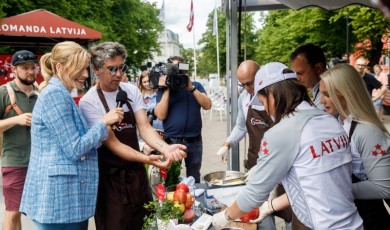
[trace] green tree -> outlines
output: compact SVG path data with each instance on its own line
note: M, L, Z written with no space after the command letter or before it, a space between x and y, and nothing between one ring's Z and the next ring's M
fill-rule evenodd
M155 4L153 4L139 0L100 0L98 1L92 0L4 0L0 4L0 17L8 17L27 12L33 9L44 9L60 16L76 22L80 24L96 30L102 33L102 40L98 42L111 41L117 41L125 45L128 51L128 57L127 62L133 69L139 67L142 62L152 57L153 52L159 51L160 48L157 40L158 36L158 32L162 30L162 25L158 18L158 11Z
M292 51L297 47L302 44L311 42L316 44L323 48L328 58L336 56L340 56L346 51L346 22L341 20L331 24L328 19L336 13L323 10L319 8L309 8L311 9L271 11L264 19L264 28L258 32L259 40L256 51L256 57L262 64L273 61L278 61L289 65L289 57ZM352 36L350 39L355 40Z
M382 34L388 33L390 24L386 17L384 17L380 11L368 7L356 6L350 6L337 11L339 12L329 19L331 22L337 22L348 16L352 30L352 32L357 39L357 41L362 41L369 38L372 42L372 49L367 51L367 56L371 61L370 66L377 64L382 53L383 42L382 44L381 40Z
M211 12L208 17L208 20L206 26L207 27L206 31L202 36L198 43L198 45L202 46L202 50L198 60L198 75L206 76L210 73L216 73L217 71L216 36L212 36L213 28L213 18L214 12ZM255 48L257 38L256 36L253 15L253 13L242 13L242 26L240 31L241 37L241 47L239 47L241 55L238 58L240 62L244 60L244 46L246 46L246 59L251 59L255 58ZM226 15L221 12L221 9L218 9L217 13L218 17L218 30L219 40L220 72L223 77L226 71ZM246 42L244 42L244 32L246 37Z

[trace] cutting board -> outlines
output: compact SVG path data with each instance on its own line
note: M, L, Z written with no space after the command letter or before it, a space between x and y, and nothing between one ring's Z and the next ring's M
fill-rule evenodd
M242 228L244 230L257 230L257 224L246 223L235 221L231 222L226 226L229 227L235 227ZM221 209L222 212L226 207L227 206L223 207Z

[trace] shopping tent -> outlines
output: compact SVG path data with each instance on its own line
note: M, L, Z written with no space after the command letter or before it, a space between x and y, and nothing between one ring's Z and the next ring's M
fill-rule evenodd
M74 41L80 44L90 43L102 38L102 34L99 32L74 22L42 9L36 10L10 17L0 19L0 45L31 47L51 47L55 44L66 40L70 41Z
M231 84L227 88L228 101L231 101L230 108L231 114L227 113L227 129L229 134L232 128L234 127L238 111L238 102L237 82L238 84L237 75L237 69L238 65L237 61L238 53L238 36L237 19L239 11L262 11L288 9L300 9L308 7L319 7L328 10L334 10L342 8L349 5L358 4L370 7L374 7L370 0L223 0L223 4L222 8L226 13L226 26L227 24L226 32L231 35L226 40L227 53L226 56L226 73L230 73L230 76L227 76L228 80L227 82ZM239 146L235 145L231 147L232 153L228 163L228 169L239 171Z
M0 46L22 47L28 49L28 47L40 48L47 47L52 47L56 44L63 41L73 41L82 45L91 46L93 42L101 39L103 35L99 32L59 16L51 12L42 9L38 9L33 11L28 12L14 16L0 19ZM13 74L10 70L11 54L0 54L0 85L4 84L14 78ZM36 79L39 84L44 79L39 72ZM90 80L88 80L87 86L88 88L91 84Z

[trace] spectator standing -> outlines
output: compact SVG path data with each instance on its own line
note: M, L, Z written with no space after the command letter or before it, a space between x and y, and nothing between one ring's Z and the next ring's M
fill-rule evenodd
M372 96L374 102L374 106L377 114L380 120L382 121L383 119L383 109L382 104L383 98L385 94L384 93L381 97L377 97L377 96L380 92L381 91L377 89L373 89ZM379 66L378 64L373 67L374 68L375 78L379 81L387 88L388 84L388 77L386 73L384 73L380 65Z
M38 96L37 89L34 85L37 73L36 68L36 55L29 51L25 50L21 50L14 53L12 57L12 63L11 70L16 76L14 80L0 87L0 129L3 135L2 151L1 158L1 165L3 188L3 194L5 201L5 214L2 228L5 230L21 230L21 215L19 209L30 156L31 139L30 130L32 116L32 112ZM14 102L18 107L11 106Z
M82 89L85 81L88 76L88 68L90 61L90 54L78 44L73 42L63 42L55 45L51 52L42 56L40 61L43 75L47 84L41 92L34 108L31 129L31 156L21 203L20 211L26 214L35 224L38 229L65 229L86 230L88 226L88 219L94 215L97 195L98 177L97 154L95 146L101 141L107 138L109 125L122 121L123 115L123 110L118 108L111 111L92 127L88 129L86 122L70 93L73 88Z
M154 113L154 110L156 106L157 90L158 89L152 89L150 86L149 82L149 78L150 72L148 71L143 71L140 77L139 88L144 99L144 101L148 118L152 123L153 128L157 129L158 130L163 131L163 126L162 121L157 118Z
M185 159L186 173L187 176L193 176L196 183L200 183L200 171L202 160L203 143L201 133L202 125L201 112L201 108L208 110L211 108L211 100L207 95L202 85L198 82L192 82L188 75L188 85L184 88L176 89L172 89L166 85L167 75L160 77L158 85L160 87L157 94L157 104L155 108L155 114L163 123L165 138L168 142L184 144L187 148L187 158ZM185 61L183 58L178 56L167 59L176 65Z
M390 199L390 156L389 152L390 144L390 137L389 133L377 116L363 81L361 79L360 74L351 66L346 64L342 64L330 69L321 76L322 80L320 85L320 89L323 95L321 101L324 105L328 113L335 114L339 114L339 120L348 134L351 147L352 157L352 170L353 192L355 199L355 203L363 220L363 225L365 229L376 230L381 230L390 229L390 216L384 205L383 199Z
M326 69L326 61L324 53L320 47L312 43L308 43L300 46L294 50L290 56L290 61L292 69L296 72L298 81L305 85L309 89L311 89L312 96L312 100L314 104L318 109L322 110L324 109L323 105L319 102L321 95L319 88L320 76Z
M117 230L134 229L141 229L146 215L149 214L143 205L152 200L152 196L144 164L148 164L166 168L173 161L178 161L185 157L185 145L167 145L149 123L146 114L142 96L136 85L119 82L122 75L128 68L125 62L127 52L124 46L116 42L104 42L90 49L94 73L98 76L99 80L98 84L90 89L83 97L80 102L80 108L86 119L89 126L93 127L110 109L117 106L116 97L119 91L124 91L127 95L127 102L123 105L124 115L123 121L115 127L114 131L110 130L108 138L98 149L99 157L99 185L95 221L97 230L113 229ZM167 157L166 161L162 162L162 155L143 155L139 150L137 128L142 139L149 145Z
M376 94L376 96L372 98L374 102L383 96L387 89L387 85L382 85L382 83L376 79L373 75L370 74L365 71L367 60L362 56L356 60L354 67L362 78L365 84L368 91L369 95L372 95L374 89L378 89L379 90Z
M295 213L301 222L311 229L362 229L362 221L353 202L351 176L351 156L346 133L334 117L315 108L308 95L307 89L296 80L296 74L281 63L268 63L257 72L255 80L255 91L257 95L258 103L262 104L273 120L275 125L266 131L262 140L257 163L254 172L232 205L223 211L213 216L213 227L224 227L230 222L255 208L261 206L266 208L260 211L260 215L274 211L278 204L267 200L268 195L277 183L282 182ZM330 145L326 152L323 147L325 143ZM280 135L284 133L294 133L298 135ZM330 140L338 140L332 144Z

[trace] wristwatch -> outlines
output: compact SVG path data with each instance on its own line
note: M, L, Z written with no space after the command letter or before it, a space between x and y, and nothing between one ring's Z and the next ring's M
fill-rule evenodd
M192 93L197 89L196 86L193 86L193 88L190 92Z

